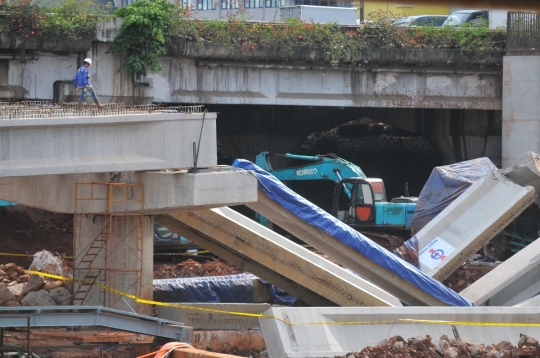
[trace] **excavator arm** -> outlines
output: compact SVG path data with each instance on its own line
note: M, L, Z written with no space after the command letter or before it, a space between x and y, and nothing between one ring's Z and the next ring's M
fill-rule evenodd
M286 158L304 160L312 163L283 169L273 169L270 162L268 152L263 152L256 156L256 165L273 175L280 180L330 180L335 182L339 182L344 178L367 178L361 168L354 164L332 154L311 156L297 155L288 153L284 155Z
M303 160L311 163L298 166L281 169L273 169L269 157L269 152L263 152L256 156L256 165L275 176L278 179L282 181L291 180L328 180L338 182L345 178L367 178L360 167L333 154L311 156L297 155L288 153L284 155L286 158ZM348 185L343 188L350 199L352 186Z

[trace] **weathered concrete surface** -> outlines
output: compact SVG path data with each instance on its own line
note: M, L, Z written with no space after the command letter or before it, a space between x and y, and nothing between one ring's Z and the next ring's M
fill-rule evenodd
M238 266L277 286L310 305L371 306L402 306L399 300L376 286L328 261L229 208L222 208L205 211L176 213L158 217L157 221L173 231Z
M445 306L445 303L435 298L426 292L415 286L363 256L353 249L342 243L338 240L286 211L279 205L267 197L260 189L257 203L246 203L247 206L308 244L314 247L367 280L373 283L390 294L411 305L422 305Z
M418 241L420 268L423 272L435 279L442 281L452 274L456 269L503 229L535 200L535 189L529 186L523 187L497 173L493 173L479 180L470 187L415 235Z
M502 167L506 168L521 163L524 156L530 151L540 153L540 100L540 89L537 84L540 80L540 56L505 56L503 67L503 92L502 101L503 117L502 136L503 156Z
M266 303L251 304L245 303L195 303L189 302L187 303L178 303L185 308L161 306L157 307L158 313L158 317L183 323L195 329L209 329L213 330L218 329L229 330L233 329L237 330L244 329L260 329L260 324L258 318L254 316L224 313L224 311L231 312L238 312L255 315L263 313L272 306ZM196 309L188 309L193 306Z
M159 114L117 115L93 117L85 117L0 120L0 177L29 176L57 174L113 172L178 168L192 168L194 164L193 143L200 143L197 166L202 168L216 165L216 113L185 114L177 113Z
M155 101L189 103L328 106L361 107L440 108L501 110L501 74L494 70L448 71L443 68L426 70L404 69L397 66L381 66L374 69L351 71L347 69L305 65L248 64L240 62L225 62L221 60L197 60L185 58L170 57L163 61L164 71L153 75Z
M443 333L453 338L452 325L455 325L461 338L466 341L472 341L478 344L489 344L507 341L517 344L520 334L524 332L533 337L540 336L540 308L490 307L450 307L362 308L345 307L335 308L305 308L301 307L289 308L275 307L264 313L277 318L273 319L260 318L261 326L270 356L274 358L332 357L345 355L349 352L361 350L367 346L375 346L383 339L398 335L406 339L427 334L437 340ZM482 323L494 322L503 324L489 326ZM474 321L477 325L459 324Z
M151 301L153 297L152 283L153 279L153 261L147 258L153 257L153 248L154 218L150 216L136 216L116 217L110 226L107 226L108 216L102 215L93 216L77 215L75 229L73 250L74 262L73 276L74 280L73 305L101 306L149 315L152 315L152 306L138 303L134 300L98 286L81 283L93 280L86 275L92 276L97 275L96 283ZM106 244L96 243L95 239L106 239ZM102 233L111 232L110 236Z
M183 171L159 172L136 172L132 173L120 172L115 183L131 183L144 185L144 213L155 213L184 210L192 210L242 204L246 202L253 202L257 200L256 178L242 171L224 171L228 168L216 167L214 171L194 174ZM106 212L106 200L79 200L75 206L76 183L108 183L112 177L110 173L96 174L75 174L6 178L0 178L0 198L28 206L59 213L85 213ZM130 202L113 204L115 212L136 212L140 210L139 200L143 200L142 187L135 187L129 191ZM78 185L78 199L90 197L90 185ZM94 190L95 197L106 198L106 185L95 185ZM126 187L120 186L114 189L113 196L118 199L126 199Z
M493 270L472 284L460 293L464 297L472 301L477 305L494 306L514 306L536 295L540 292L540 240L537 240L532 243L515 254Z
M504 175L520 185L525 186L529 185L534 187L537 193L540 193L540 156L536 153L529 151L525 156L519 163L507 168L503 169L503 175ZM540 205L540 199L537 197L536 204Z

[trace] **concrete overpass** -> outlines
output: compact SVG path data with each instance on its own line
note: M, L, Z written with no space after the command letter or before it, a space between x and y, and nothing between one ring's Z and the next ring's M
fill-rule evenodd
M45 99L72 102L76 97L71 84L81 52L94 59L92 83L104 102L146 103L204 103L220 114L217 137L231 156L251 159L254 154L264 150L281 153L293 150L309 133L365 116L426 136L435 146L444 164L487 155L497 165L506 167L519 161L525 153L522 144L527 143L527 150L540 151L532 126L535 121L533 101L523 99L536 96L536 90L531 83L539 68L533 57L503 56L502 52L491 53L482 65L460 51L445 49L365 49L362 54L367 64L354 70L346 66L334 68L323 64L324 55L318 49L302 48L286 63L282 62L283 55L273 49L257 49L249 61L238 57L225 47L211 43L195 44L186 43L168 52L161 60L165 71L150 74L140 83L136 83L124 73L116 74L119 59L106 52L119 27L118 21L99 25L97 37L78 43L76 48L58 38L38 45L12 44L7 45L14 56L11 60L0 60L0 78L5 80L0 92L4 98ZM527 76L512 75L519 70ZM511 135L520 131L527 137ZM25 57L19 56L22 49Z

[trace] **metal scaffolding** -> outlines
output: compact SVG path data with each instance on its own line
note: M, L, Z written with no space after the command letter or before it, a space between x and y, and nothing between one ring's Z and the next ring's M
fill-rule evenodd
M74 268L73 272L75 285L73 300L74 305L84 305L89 295L98 295L100 304L106 307L115 308L123 296L113 290L118 290L142 297L142 275L144 223L144 185L140 184L123 183L77 182L75 188L74 243L74 251L82 246L87 245L74 257ZM102 210L91 214L93 222L99 221L103 224L97 235L90 242L83 236L84 226L83 217L89 214L78 214L77 210L83 202L98 202ZM136 308L129 306L136 312L141 312L141 304L135 303ZM118 255L129 258L129 263L124 260L117 260ZM128 287L118 288L119 282L126 283ZM125 209L129 206L129 213Z

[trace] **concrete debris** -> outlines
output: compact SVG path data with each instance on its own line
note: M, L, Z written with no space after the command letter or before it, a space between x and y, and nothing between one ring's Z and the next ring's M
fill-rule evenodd
M50 280L39 275L27 275L24 268L13 263L0 264L0 306L20 306L25 297L33 293L43 291L47 297L42 293L31 301L43 299L47 304L57 305L70 305L72 300L72 282L68 281L54 280ZM47 305L44 303L38 302L37 305ZM25 300L26 304L22 304L28 306L28 300Z
M50 296L58 306L70 305L72 300L72 295L68 290L63 287L59 287L54 289L49 292Z
M20 302L22 306L56 306L55 302L48 292L44 290L40 290L38 291L30 292Z
M40 290L44 285L45 284L44 280L41 276L37 275L31 275L29 280L24 287L22 291L23 296L28 294L28 293Z
M362 351L350 352L343 356L343 358L370 358L389 357L412 358L423 357L468 358L475 358L498 357L511 358L516 357L540 357L540 348L537 340L524 334L520 334L520 339L517 347L508 341L503 341L497 344L488 345L478 344L468 341L464 341L458 337L457 339L451 339L446 335L441 336L437 343L433 343L432 339L429 335L410 338L407 341L400 336L396 336L382 340L376 347L366 347Z
M4 285L0 285L0 306L4 306L7 302L16 300L12 292Z

